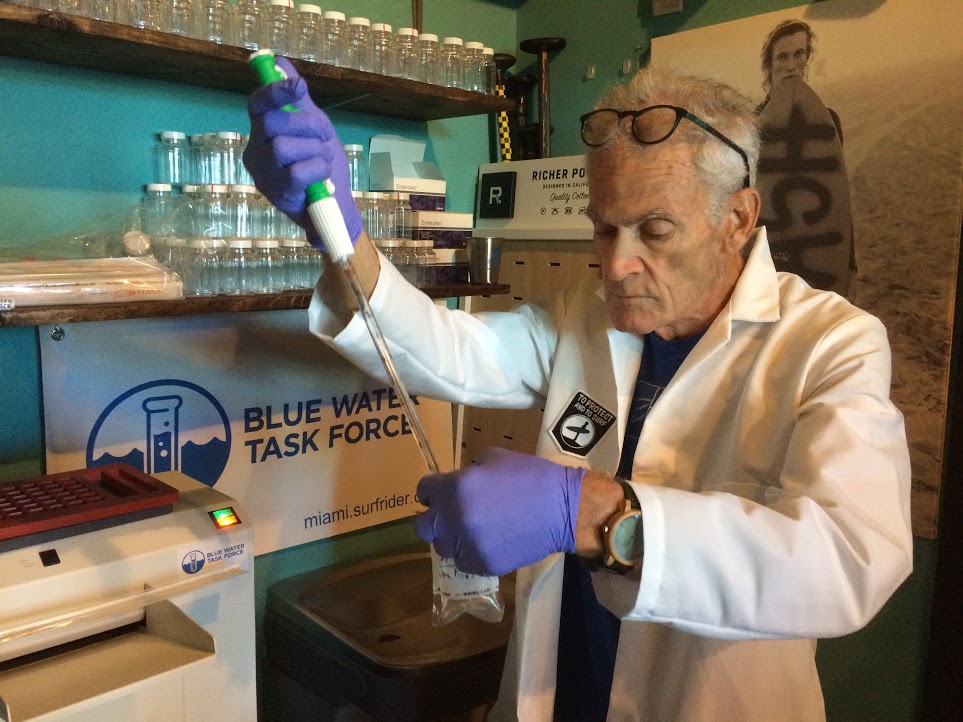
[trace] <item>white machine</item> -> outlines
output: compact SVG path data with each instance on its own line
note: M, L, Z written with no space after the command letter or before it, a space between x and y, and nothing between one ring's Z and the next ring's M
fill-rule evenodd
M465 298L464 309L474 312L506 310L522 303L544 301L562 289L576 284L585 278L599 278L599 265L591 243L593 227L585 213L589 198L584 155L480 165L479 171L474 235L504 238L498 282L511 285L509 294ZM459 425L462 465L474 460L489 446L499 446L526 453L534 453L542 414L540 409L513 411L470 407L464 409L464 418Z
M251 721L256 719L256 675L252 529L243 510L230 498L177 472L156 473L155 477L180 492L169 513L91 531L81 528L71 536L0 552L0 722L172 722Z

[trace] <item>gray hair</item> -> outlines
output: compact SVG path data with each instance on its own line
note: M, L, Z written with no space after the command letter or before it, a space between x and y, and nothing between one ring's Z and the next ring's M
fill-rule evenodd
M686 75L674 70L648 67L639 70L631 80L614 87L597 102L596 108L610 108L618 110L638 110L652 105L667 104L684 108L716 129L744 150L749 160L750 185L755 183L760 143L755 107L749 99L729 86L716 80ZM683 118L673 135L694 147L694 164L710 193L709 216L717 222L721 220L728 197L742 187L746 172L742 158L733 150L694 123ZM637 145L629 132L614 133L608 144ZM590 155L599 148L588 148L586 152Z

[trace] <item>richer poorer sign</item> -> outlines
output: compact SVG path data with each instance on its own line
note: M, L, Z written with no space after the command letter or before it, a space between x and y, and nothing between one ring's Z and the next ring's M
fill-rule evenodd
M71 324L40 328L48 473L125 461L149 473L177 470L239 500L254 527L256 555L409 516L421 508L414 499L416 485L427 469L396 394L386 383L367 377L308 333L306 310L252 313ZM450 404L416 397L416 409L443 470L452 465L452 420Z
M592 225L585 214L589 197L584 155L480 165L479 172L475 235L498 236L511 239L552 240L589 240L592 236Z

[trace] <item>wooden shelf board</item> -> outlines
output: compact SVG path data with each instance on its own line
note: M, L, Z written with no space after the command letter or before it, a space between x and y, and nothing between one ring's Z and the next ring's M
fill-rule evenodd
M255 78L246 61L250 52L242 48L117 24L0 2L0 55L247 94L256 88ZM514 100L300 60L294 60L295 65L308 82L312 97L319 106L421 121L515 110Z
M196 297L174 300L119 303L61 305L51 306L24 306L6 311L0 311L0 327L31 326L156 317L167 317L221 313L299 309L307 309L311 299L311 293L304 291L290 291L277 294L234 296ZM432 298L444 298L475 295L496 295L508 293L510 287L505 284L451 284L430 286L421 289Z

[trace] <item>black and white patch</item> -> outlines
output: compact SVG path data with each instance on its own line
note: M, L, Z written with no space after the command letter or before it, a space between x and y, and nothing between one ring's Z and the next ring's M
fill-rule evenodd
M577 391L552 428L552 435L561 451L585 458L614 424L616 416L581 391Z

